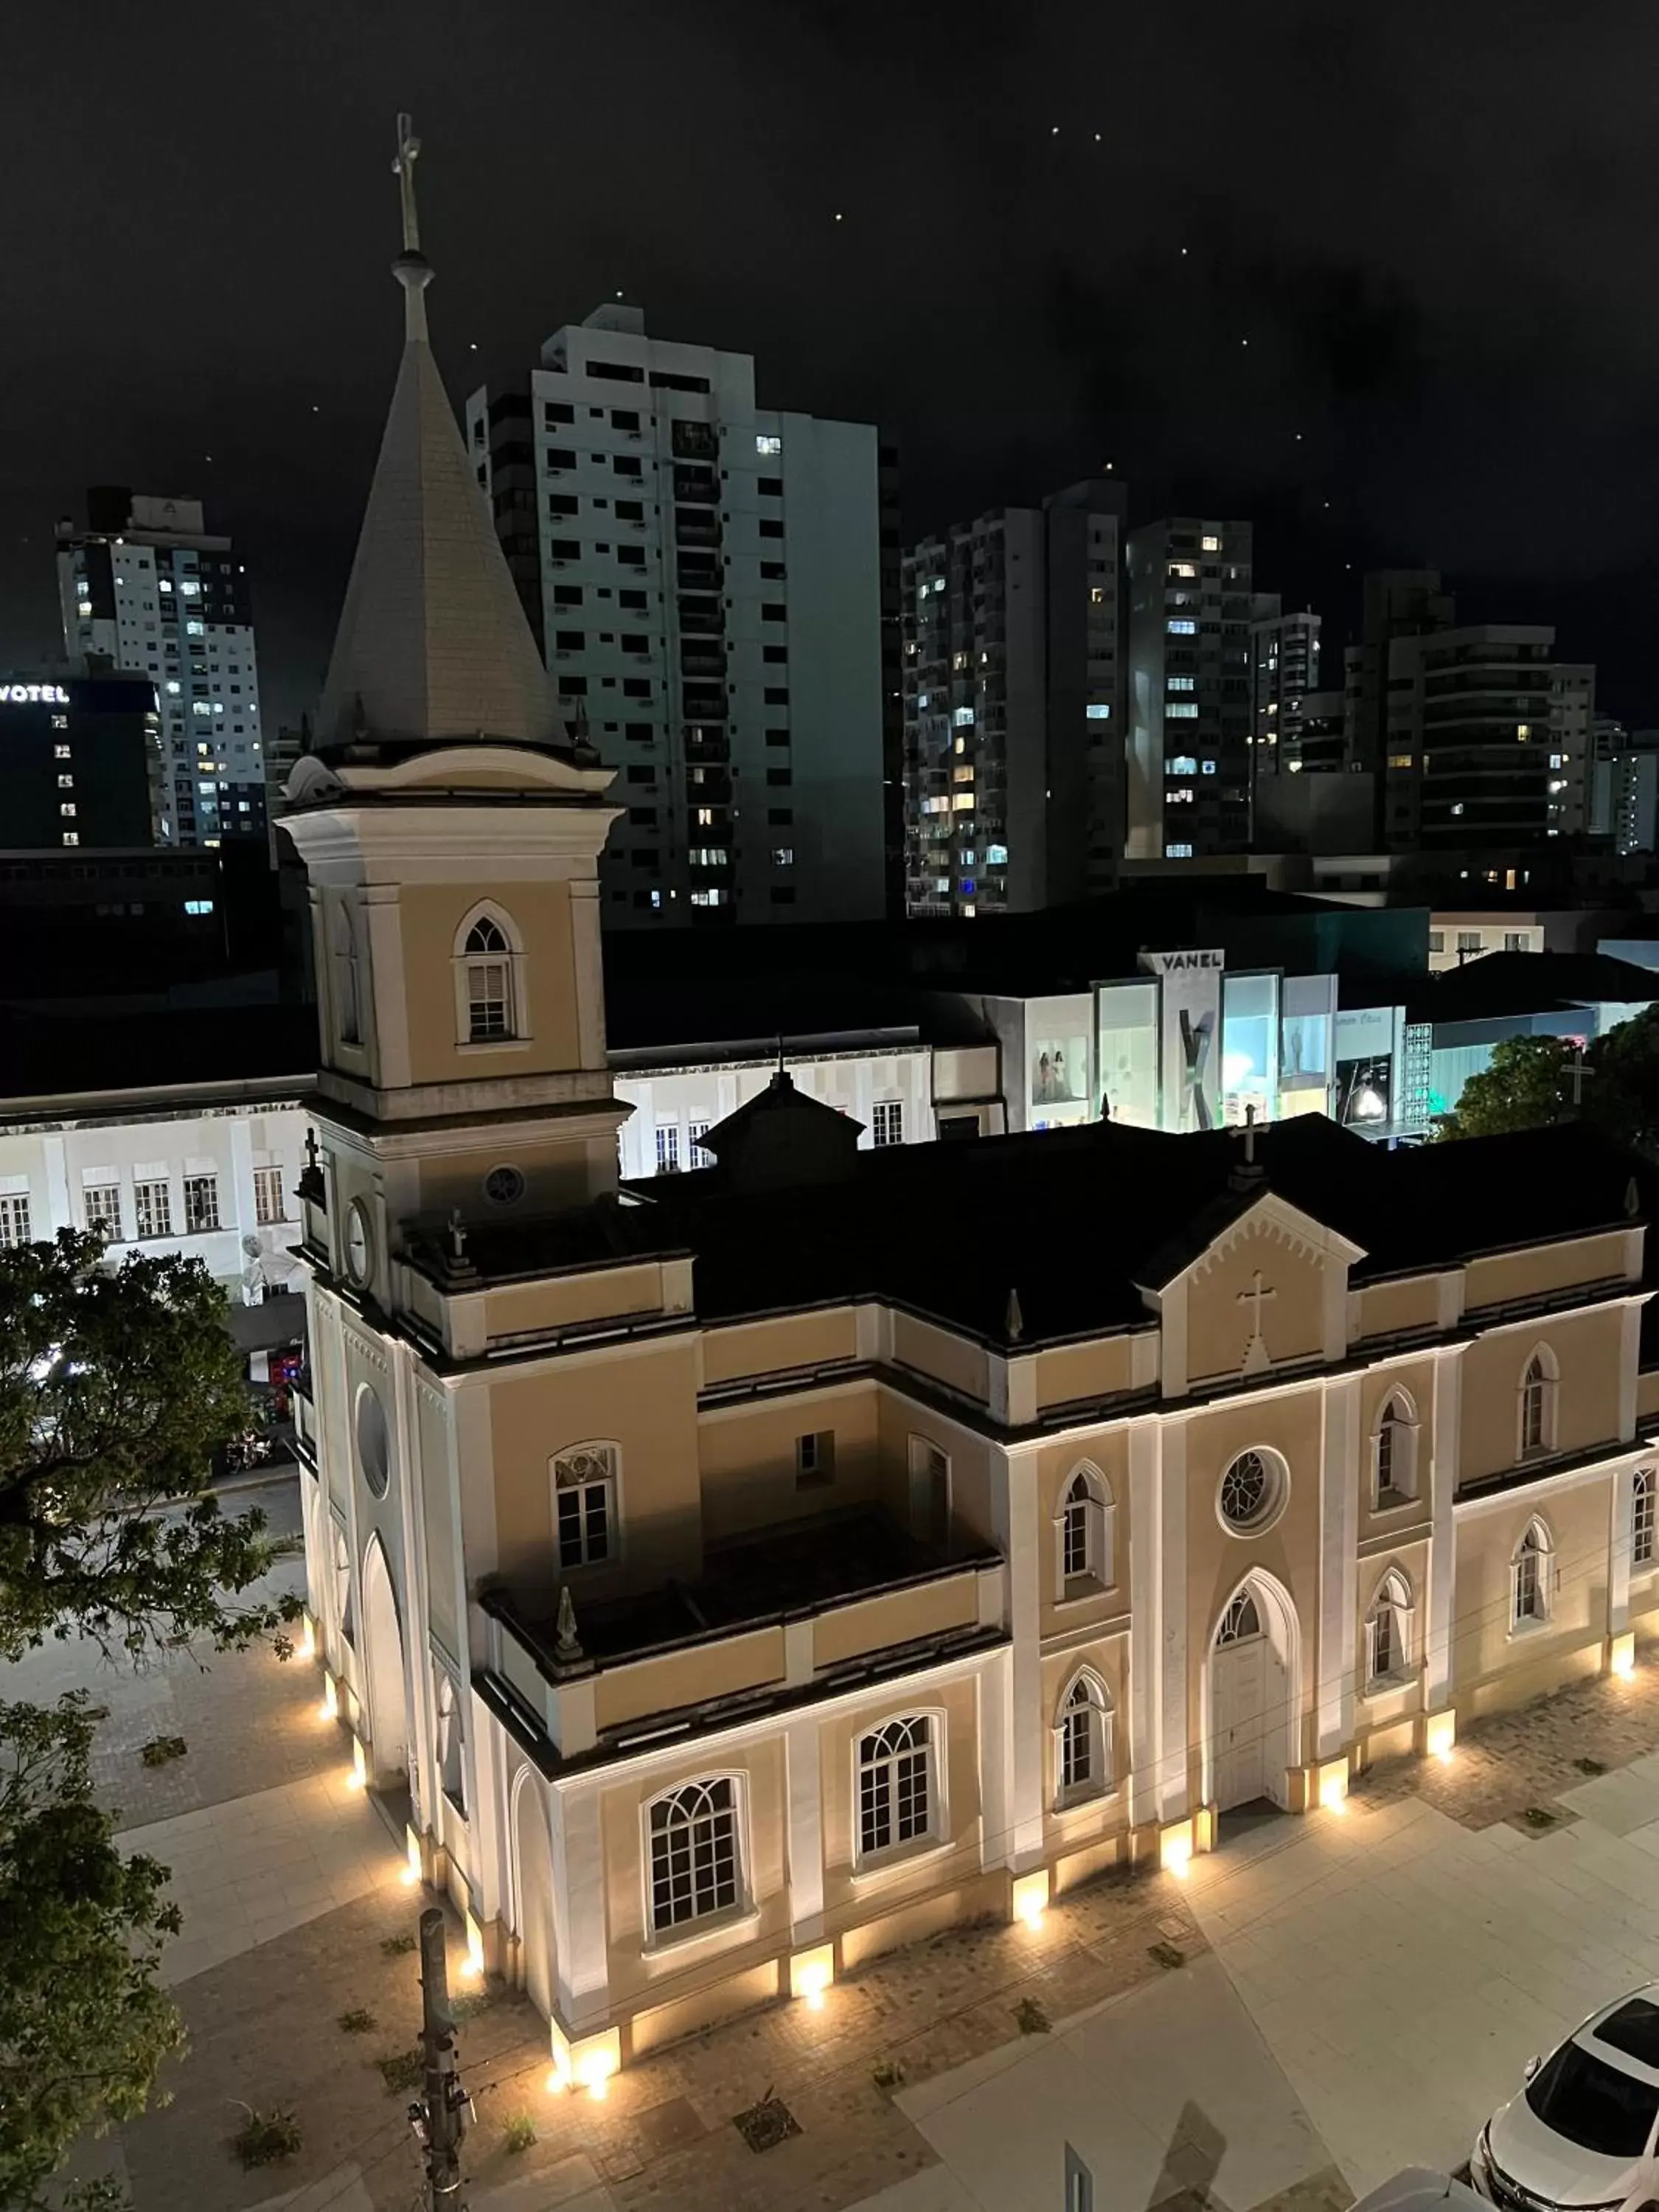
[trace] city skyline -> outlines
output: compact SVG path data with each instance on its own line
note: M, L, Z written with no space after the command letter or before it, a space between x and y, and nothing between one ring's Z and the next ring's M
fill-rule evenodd
M15 260L33 313L14 333L15 409L0 485L0 659L27 661L51 638L51 530L88 482L138 482L208 502L258 575L273 725L314 702L377 428L374 385L356 366L393 342L365 270L379 251L361 181L381 158L388 88L415 106L445 151L446 182L428 219L445 299L438 352L453 393L511 372L557 326L619 290L679 338L754 352L780 405L877 424L900 444L906 541L994 504L1028 502L1110 460L1129 489L1132 524L1164 513L1227 511L1255 523L1261 584L1322 612L1333 644L1352 629L1346 594L1366 566L1438 564L1476 620L1553 621L1568 652L1598 664L1611 711L1649 720L1638 647L1659 551L1641 496L1651 439L1643 388L1658 340L1629 289L1650 155L1623 87L1642 78L1638 51L1610 24L1541 25L1488 54L1484 8L1437 27L1435 92L1425 92L1409 15L1329 28L1291 9L1241 25L1207 9L1174 31L1054 10L1000 39L997 70L976 27L921 8L887 15L873 65L860 9L792 25L740 7L695 30L653 11L624 65L596 17L521 27L511 81L449 54L422 9L404 9L391 52L339 53L303 8L277 38L256 26L164 56L118 28L95 82L27 104L15 149L55 178ZM273 151L211 171L153 117L230 107L240 142ZM20 39L21 70L40 94L70 78L67 45L42 19ZM1565 150L1506 165L1502 147L1547 96ZM566 102L547 131L550 87L605 84L625 65L627 100ZM94 228L111 244L94 287L78 282ZM176 216L190 206L195 277L181 275ZM900 102L910 66L927 54L928 95ZM1260 128L1273 100L1294 102L1293 131ZM1595 112L1595 154L1575 153L1574 117ZM42 431L27 402L46 388L57 398Z

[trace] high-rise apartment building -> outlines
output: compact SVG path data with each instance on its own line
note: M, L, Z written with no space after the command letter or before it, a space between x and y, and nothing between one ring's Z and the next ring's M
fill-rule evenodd
M649 337L640 309L614 303L550 337L525 391L475 392L465 410L469 452L568 725L618 772L613 794L625 810L601 865L604 919L609 927L741 921L833 921L880 916L885 906L891 707L884 723L882 538L884 485L875 428L757 407L753 357Z
M255 642L245 565L234 558L230 538L207 533L201 501L134 495L125 488L95 488L87 494L88 528L79 532L67 518L58 524L58 564L64 635L70 667L76 674L126 673L148 677L156 687L161 718L160 765L153 828L158 842L213 847L236 836L264 837L266 790Z
M1094 478L1051 495L1040 508L998 509L911 547L903 561L906 907L912 915L975 916L1058 904L1109 887L1122 847L1122 699L1118 619L1119 543L1126 500L1122 485Z
M1352 769L1376 775L1380 790L1386 738L1389 647L1394 639L1449 628L1455 616L1453 597L1443 592L1437 571L1388 571L1369 573L1364 580L1360 641L1347 647L1344 655L1345 732L1348 764Z
M1302 742L1304 714L1310 696L1320 690L1321 617L1310 611L1284 612L1279 593L1256 593L1252 598L1251 634L1253 772L1256 777L1279 772L1299 772L1304 765Z
M1252 534L1249 524L1184 518L1160 520L1133 532L1127 541L1129 680L1127 852L1131 857L1182 859L1246 851L1250 839Z
M1659 730L1627 730L1612 717L1596 717L1588 828L1593 835L1610 837L1620 855L1654 852L1659 844Z
M1386 734L1382 787L1383 839L1390 851L1468 849L1487 854L1517 852L1540 844L1550 830L1554 631L1547 626L1477 625L1394 638L1387 647Z
M1553 673L1548 817L1547 827L1549 835L1578 836L1588 832L1592 804L1595 717L1595 670L1594 665L1556 664Z

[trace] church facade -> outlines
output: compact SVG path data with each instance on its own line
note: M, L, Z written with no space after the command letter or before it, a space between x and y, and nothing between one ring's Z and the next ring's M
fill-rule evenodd
M1316 1816L1376 1759L1452 1752L1459 1722L1630 1658L1659 1611L1654 1467L1659 1368L1644 1368L1644 1212L1627 1163L1577 1127L1390 1155L1317 1118L1188 1138L1112 1127L860 1152L853 1124L779 1081L703 1139L714 1168L623 1185L605 1036L596 864L615 812L605 770L559 736L546 682L424 339L424 263L410 227L402 259L408 339L323 706L317 751L295 770L287 822L309 873L323 1040L313 1158L301 1182L312 1358L301 1446L309 1601L316 1644L367 1780L407 1794L411 1853L464 1913L478 1962L524 1984L548 2019L556 2063L578 2082L743 2007L812 1992L871 1956L964 1919L1024 1913L1114 1864L1186 1862L1231 1808L1260 1800Z

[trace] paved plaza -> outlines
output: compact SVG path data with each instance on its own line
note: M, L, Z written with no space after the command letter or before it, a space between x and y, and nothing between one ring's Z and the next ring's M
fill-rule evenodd
M1404 1761L1365 1779L1344 1812L1237 1820L1183 1883L1158 1874L1108 1878L1060 1901L1039 1926L961 1929L872 1965L828 1992L822 2011L781 2004L656 2054L615 2080L603 2101L549 2092L547 2031L523 1999L499 1988L466 1992L460 2056L479 2117L466 2151L473 2212L1060 2212L1067 2143L1094 2172L1097 2205L1143 2212L1332 2212L1406 2162L1454 2166L1528 2058L1613 1992L1659 1974L1659 1657L1646 1653L1632 1683L1598 1680L1472 1731L1448 1765ZM405 2212L421 2182L402 2087L389 2088L379 2064L412 2048L421 2008L410 1937L423 1896L404 1887L395 1837L349 1776L347 1738L322 1716L315 1668L259 1651L131 1672L70 1644L8 1671L5 1693L43 1697L82 1682L107 1707L97 1777L129 1842L167 1863L185 1922L163 1969L185 2014L191 2047L165 2075L171 2100L89 2150L81 2168L120 2175L138 2212L173 2212L183 2172L199 2212ZM301 2151L283 2166L244 2173L228 2149L245 2106L292 2108L304 2132ZM783 2101L800 2132L756 2154L732 2122L768 2094ZM184 1737L183 1758L147 1769L139 1747L155 1734ZM513 2120L534 2130L527 2148L507 2148Z

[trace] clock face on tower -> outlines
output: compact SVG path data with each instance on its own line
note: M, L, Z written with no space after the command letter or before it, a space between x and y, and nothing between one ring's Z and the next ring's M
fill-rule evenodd
M368 1282L372 1271L373 1245L369 1215L363 1201L358 1199L353 1200L349 1211L346 1231L346 1267L352 1280L360 1286Z

